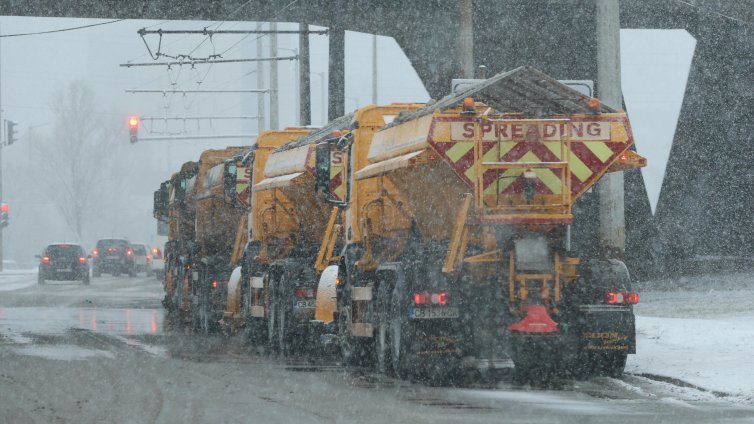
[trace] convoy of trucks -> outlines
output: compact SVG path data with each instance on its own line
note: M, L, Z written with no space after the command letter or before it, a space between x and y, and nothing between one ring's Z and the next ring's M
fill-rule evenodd
M252 344L285 354L318 352L329 345L337 346L346 364L374 365L379 371L405 378L425 378L444 381L467 369L505 358L513 362L517 375L538 379L564 373L579 377L598 374L617 375L623 371L627 355L636 351L633 306L638 301L624 263L607 255L585 259L570 248L572 205L606 173L642 167L646 161L635 152L628 117L532 68L524 67L478 82L431 104L370 105L334 120L322 128L290 128L260 133L253 147L206 151L197 163L188 162L155 192L155 217L169 224L169 240L165 247L165 308L198 331L207 332L216 327L231 333L242 332Z

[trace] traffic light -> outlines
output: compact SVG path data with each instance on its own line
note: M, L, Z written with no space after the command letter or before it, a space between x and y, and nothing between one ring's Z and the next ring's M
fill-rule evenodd
M5 203L1 203L3 204L0 207L0 227L4 228L8 226L9 224L9 204Z
M10 145L17 141L16 136L17 132L15 128L18 124L15 122L8 120L6 122L6 139L7 145Z
M136 116L131 116L128 122L129 126L130 141L132 144L137 142L138 140L138 134L139 118Z

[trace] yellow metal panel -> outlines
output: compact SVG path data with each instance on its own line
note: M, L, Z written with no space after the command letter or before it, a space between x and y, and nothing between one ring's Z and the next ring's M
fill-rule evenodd
M604 163L615 153L603 142L583 142L583 145L589 149L598 159Z
M385 160L396 156L423 149L427 147L427 139L432 121L433 115L428 115L421 118L396 126L378 132L373 136L368 155L368 160L373 163Z

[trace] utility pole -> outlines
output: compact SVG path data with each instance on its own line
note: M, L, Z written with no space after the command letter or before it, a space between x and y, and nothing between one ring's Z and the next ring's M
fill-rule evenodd
M619 0L596 0L597 50L598 67L597 72L597 84L598 96L604 104L616 109L622 109L622 100L620 66L620 37ZM624 183L624 174L622 171L605 174L598 184L599 206L599 235L601 247L608 257L622 259L625 253Z
M273 131L279 129L278 114L279 114L278 83L278 68L277 61L272 61L270 64L270 84L269 88L270 98L270 127ZM270 28L272 32L270 36L270 57L277 57L278 52L277 45L277 23L275 22L270 23Z
M378 77L377 59L378 55L377 50L377 35L373 33L372 42L372 97L371 102L376 105L378 101L378 96L377 89L378 91L377 75Z
M257 101L257 117L258 115L257 133L261 133L266 128L265 121L265 96L258 96ZM264 76L264 64L260 60L257 64L256 75L257 73L257 89L261 88L265 85ZM258 58L263 56L263 40L260 35L257 39L256 53ZM259 23L257 25L257 30L262 30L263 24Z
M345 101L345 74L344 70L345 66L345 31L340 28L331 28L329 34L329 57L328 90L328 119L334 119L344 115Z
M458 58L460 65L461 78L474 78L474 50L473 27L473 0L461 0L458 2L459 12L459 26L458 49L459 49Z
M311 90L310 67L309 56L310 58L309 43L308 24L301 23L299 30L299 61L298 72L299 70L299 125L303 126L307 126L311 124Z

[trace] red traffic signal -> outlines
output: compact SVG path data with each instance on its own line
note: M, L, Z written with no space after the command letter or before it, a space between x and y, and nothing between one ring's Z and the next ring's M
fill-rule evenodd
M0 212L4 213L8 213L9 211L9 204L5 203L2 203L2 205L0 205Z
M129 128L130 142L135 144L138 140L138 133L139 119L137 116L133 116L128 119Z

